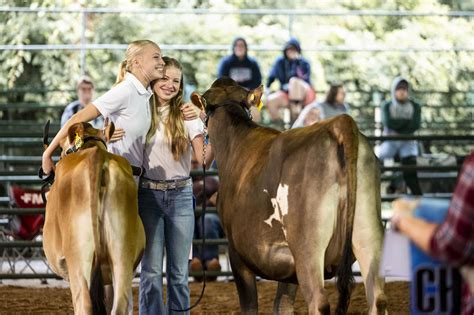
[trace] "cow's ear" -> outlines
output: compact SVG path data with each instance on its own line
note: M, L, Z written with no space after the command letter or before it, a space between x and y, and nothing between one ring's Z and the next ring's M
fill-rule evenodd
M83 140L85 127L83 123L76 123L71 126L68 131L68 139L70 144L76 144L76 142L78 143Z
M261 106L263 105L262 102L262 97L264 89L262 84L260 86L254 89L249 91L247 97L247 104L249 108L253 106L256 106L260 111Z
M194 105L198 107L203 111L205 111L206 103L205 99L199 94L197 92L193 92L191 95L191 101Z

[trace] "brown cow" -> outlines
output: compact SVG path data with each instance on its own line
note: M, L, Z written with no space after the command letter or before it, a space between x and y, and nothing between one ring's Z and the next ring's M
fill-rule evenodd
M105 313L103 285L113 284L113 298L112 314L126 314L132 302L132 293L131 288L134 271L140 260L144 249L145 241L144 229L138 214L137 187L133 177L131 167L126 159L108 152L101 132L87 123L77 123L69 129L68 143L74 143L76 152L67 155L58 162L56 168L56 178L48 195L43 244L45 253L52 270L69 282L75 314ZM105 131L110 136L113 132L113 127Z
M299 283L311 314L329 313L329 303L324 287L324 279L337 276L337 286L340 293L337 313L342 314L347 311L353 279L351 269L355 254L361 268L370 313L384 313L386 309L386 298L383 292L384 280L378 276L383 234L380 209L379 164L370 146L350 116L342 115L309 127L282 132L259 126L252 122L249 112L250 106L259 104L263 87L250 91L239 86L232 79L220 78L201 96L194 92L192 96L193 103L198 106L205 106L208 116L208 127L210 139L214 149L220 177L218 201L218 211L229 242L229 252L231 264L239 295L241 310L248 314L254 314L258 311L255 275L279 281L273 312L292 312L296 288Z

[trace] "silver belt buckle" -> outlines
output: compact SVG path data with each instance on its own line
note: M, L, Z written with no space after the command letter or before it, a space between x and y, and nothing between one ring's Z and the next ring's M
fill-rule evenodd
M141 185L147 188L157 190L161 190L163 191L175 189L184 187L188 184L189 180L190 179L186 179L177 181L169 182L158 182L148 181L148 180Z

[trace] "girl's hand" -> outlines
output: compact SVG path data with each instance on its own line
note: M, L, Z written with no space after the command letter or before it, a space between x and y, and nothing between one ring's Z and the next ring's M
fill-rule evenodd
M195 105L190 102L187 103L181 106L181 108L180 108L183 114L185 120L193 120L199 117L201 112Z
M42 157L42 167L44 175L47 176L53 171L55 170L55 166L51 156L49 154L45 153L44 153Z
M109 141L110 142L114 142L122 139L125 135L125 133L124 129L120 128L116 128L118 129L115 129L113 134Z
M398 230L398 225L400 221L401 218L407 216L412 216L413 212L417 206L420 200L416 199L410 199L400 198L398 199L397 199L392 202L392 206L393 214L391 219L391 223L395 230Z

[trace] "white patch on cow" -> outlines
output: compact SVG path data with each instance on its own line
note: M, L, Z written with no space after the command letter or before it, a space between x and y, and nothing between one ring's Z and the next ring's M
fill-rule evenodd
M276 196L275 198L271 198L271 202L274 209L274 213L266 220L263 221L271 227L272 227L272 221L275 220L279 221L283 227L283 231L286 238L286 231L284 227L283 221L283 217L288 214L288 194L289 186L284 184L282 186L281 182L278 187Z

